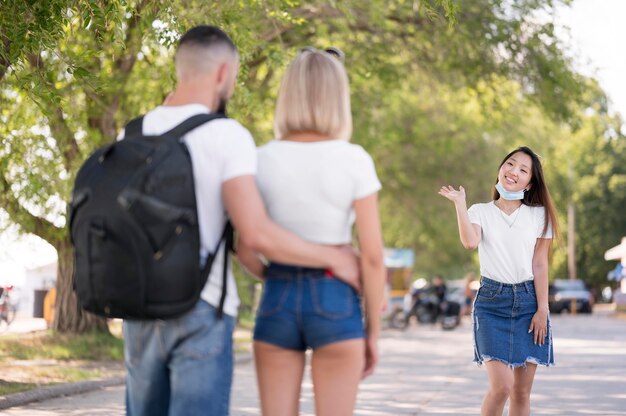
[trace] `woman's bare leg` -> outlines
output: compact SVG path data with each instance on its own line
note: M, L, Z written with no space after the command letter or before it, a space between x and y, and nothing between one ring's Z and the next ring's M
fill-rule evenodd
M509 412L510 416L530 416L530 397L535 374L536 373L537 365L528 363L526 368L521 367L514 370L514 384L510 399Z
M485 363L489 380L489 388L484 397L481 409L481 416L501 416L506 402L512 391L514 383L514 371L505 364L499 361L492 360Z
M293 416L299 414L299 406L300 392L305 363L305 352L286 349L267 343L254 341L254 353L258 387L261 404L262 415L269 416Z
M359 384L365 365L365 341L361 339L355 339L330 344L314 350L312 360L312 373L315 398L316 416L351 416L354 410Z

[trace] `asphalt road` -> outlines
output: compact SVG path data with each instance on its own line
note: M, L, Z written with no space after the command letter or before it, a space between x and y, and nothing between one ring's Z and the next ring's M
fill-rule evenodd
M461 327L453 331L443 331L437 327L413 325L406 331L385 330L380 343L381 361L375 374L362 383L355 415L369 416L398 415L478 415L481 400L487 384L485 370L472 363L471 325L468 319ZM554 345L556 366L549 368L542 367L538 370L532 397L532 415L626 415L626 320L616 318L605 309L591 315L553 316ZM1 415L13 416L100 415L124 415L123 386L115 386L82 394L53 399L0 411ZM245 360L236 367L232 398L232 416L259 415L253 365L251 360ZM302 400L301 415L313 415L311 384L307 373Z

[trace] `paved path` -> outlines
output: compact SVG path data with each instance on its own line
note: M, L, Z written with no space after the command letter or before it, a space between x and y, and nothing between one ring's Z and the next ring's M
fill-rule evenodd
M478 415L482 396L486 386L485 370L471 363L472 349L470 324L467 320L462 327L448 333L435 327L413 326L405 332L386 330L380 344L381 362L376 374L362 384L355 414L361 416L416 415ZM590 316L553 316L556 367L539 369L535 379L532 415L599 415L603 416L626 415L626 321L610 317L607 312L600 312ZM54 399L22 407L3 410L0 414L8 416L105 415L110 416L123 415L123 385L84 394ZM253 364L249 362L236 366L232 400L232 416L259 415ZM306 374L301 415L313 415L310 377Z
M4 324L0 325L0 336L5 335L21 334L26 333L37 331L42 331L47 329L46 321L42 318L25 317L18 315L14 321L8 327Z

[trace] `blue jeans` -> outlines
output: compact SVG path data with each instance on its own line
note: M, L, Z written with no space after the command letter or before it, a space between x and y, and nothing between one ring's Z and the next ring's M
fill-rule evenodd
M159 416L198 415L217 416L228 415L233 368L232 336L236 319L225 314L222 320L217 318L215 308L201 299L194 309L181 317L169 320L123 321L125 363L127 370L126 399L127 416Z

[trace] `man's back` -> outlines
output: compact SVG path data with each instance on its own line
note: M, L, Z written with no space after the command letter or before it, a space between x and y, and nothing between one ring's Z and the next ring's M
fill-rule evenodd
M221 191L222 183L237 176L256 174L256 151L254 142L249 132L234 119L218 119L205 124L188 133L184 139L189 150L193 166L201 243L201 255L204 260L208 252L214 251L226 222L225 210ZM159 106L144 116L143 131L145 135L158 135L168 130L193 115L210 112L206 106L199 104L189 104L177 106ZM221 275L223 267L223 245L213 265L213 268L201 297L212 305L217 307L221 293ZM230 271L224 310L227 315L236 316L239 303L235 282Z

